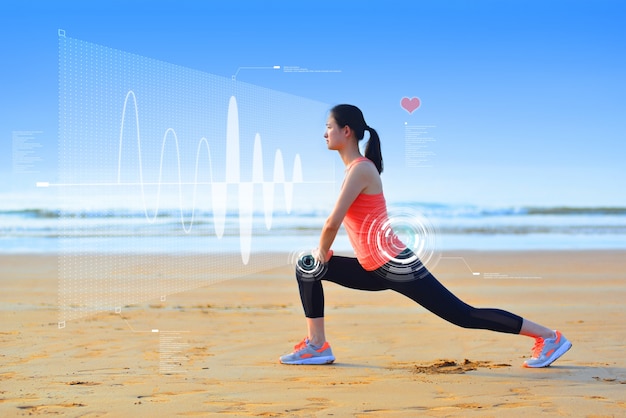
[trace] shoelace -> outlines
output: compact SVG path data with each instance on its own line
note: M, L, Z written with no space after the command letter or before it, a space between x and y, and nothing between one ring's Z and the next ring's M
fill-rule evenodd
M534 358L539 358L543 349L545 340L541 337L537 337L536 339L535 337L536 342L532 349L533 357Z
M306 336L302 341L294 346L294 352L295 352L299 351L307 346L308 342L308 338Z

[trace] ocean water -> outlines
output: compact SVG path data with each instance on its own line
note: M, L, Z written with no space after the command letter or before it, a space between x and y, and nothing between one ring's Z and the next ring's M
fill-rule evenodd
M316 246L320 231L329 210L294 210L290 213L280 212L272 214L270 226L263 213L253 213L246 233L239 214L231 211L225 215L222 232L212 213L199 211L192 213L176 209L160 210L156 216L144 210L117 208L45 208L31 202L5 200L0 207L0 253L159 253L291 252L307 250ZM626 207L484 207L472 205L403 202L390 205L390 214L399 213L404 235L413 235L441 251L460 250L561 250L626 249ZM335 251L350 251L350 246L344 232L340 232L334 246ZM415 228L410 227L414 214L419 225Z

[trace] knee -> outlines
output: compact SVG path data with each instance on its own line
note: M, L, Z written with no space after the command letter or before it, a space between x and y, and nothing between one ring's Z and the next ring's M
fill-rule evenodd
M303 282L320 281L325 277L328 270L328 264L316 264L313 268L309 269L303 268L299 265L296 265L295 270L295 274L297 281L301 283Z

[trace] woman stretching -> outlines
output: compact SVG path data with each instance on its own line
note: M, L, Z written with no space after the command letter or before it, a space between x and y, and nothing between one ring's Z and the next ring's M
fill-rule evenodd
M329 150L337 150L346 168L345 179L335 205L322 230L319 245L308 264L320 267L315 274L309 274L301 265L295 270L309 334L295 347L293 352L280 357L280 362L286 364L331 364L335 359L330 346L325 337L323 279L350 288L371 291L391 289L408 297L440 317L461 327L524 335L535 338L532 357L524 362L524 367L546 367L563 355L572 344L560 333L504 310L475 308L460 300L442 285L388 227L387 210L380 175L383 168L378 133L366 124L362 112L355 106L342 104L331 109L324 136ZM331 246L342 223L343 223L357 258L332 256ZM365 150L365 158L360 153L358 144L367 129L370 137Z

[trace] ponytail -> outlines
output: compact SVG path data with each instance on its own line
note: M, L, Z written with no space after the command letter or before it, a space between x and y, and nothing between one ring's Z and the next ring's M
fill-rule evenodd
M364 154L366 158L370 159L375 165L380 175L383 170L383 162L380 143L380 139L377 133L373 128L366 126L365 129L369 131L370 137L366 145Z
M356 106L345 104L341 104L332 108L330 113L340 127L349 126L353 131L358 141L363 139L365 130L369 131L370 137L366 145L364 154L366 158L371 159L380 174L383 170L383 162L380 143L380 139L376 131L367 125L360 109Z

